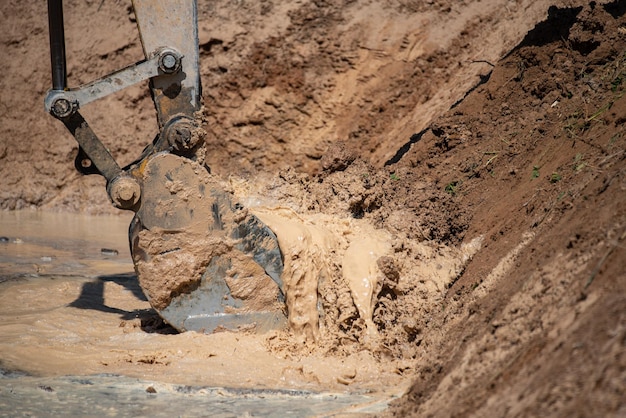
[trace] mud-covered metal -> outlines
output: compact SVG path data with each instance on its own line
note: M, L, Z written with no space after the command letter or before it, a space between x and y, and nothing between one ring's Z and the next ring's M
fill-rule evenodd
M141 186L135 178L129 175L120 175L108 183L107 190L109 195L114 205L118 208L132 210L139 204L141 196Z
M50 46L51 68L53 90L62 91L67 87L67 78L66 59L64 27L62 0L48 0L48 12L49 34Z
M58 112L64 108L78 110L80 107L119 91L152 77L155 77L162 73L159 67L160 58L163 54L157 51L152 58L146 60L132 65L96 80L76 88L64 89L61 90L53 89L49 91L44 101L44 105L47 111L56 117L61 118L69 116L69 112ZM72 106L65 105L62 103L68 103Z
M80 149L89 160L90 167L92 167L109 182L121 174L122 170L108 150L97 137L81 114L77 111L67 117L60 119L72 134L80 146Z
M285 326L286 322L282 280L283 260L275 234L257 218L232 201L230 194L223 190L204 168L191 160L168 153L151 156L142 168L143 182L142 204L131 226L130 235L133 258L142 288L152 305L169 324L182 331L191 330L210 333L220 328L234 330L243 327L261 332ZM266 303L260 306L253 301L258 296L234 289L251 289L266 294ZM262 268L248 268L252 263Z

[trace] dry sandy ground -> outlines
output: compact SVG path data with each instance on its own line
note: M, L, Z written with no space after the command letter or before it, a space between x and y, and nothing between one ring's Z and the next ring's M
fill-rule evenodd
M626 132L626 1L471 0L242 2L199 2L202 78L208 130L209 164L216 175L242 177L302 214L321 213L339 218L362 220L392 235L395 239L380 290L374 295L373 322L383 337L383 351L371 350L378 361L403 362L401 372L413 382L411 389L388 409L388 416L624 416L626 384ZM42 99L49 85L45 11L39 1L3 2L1 46L9 59L0 82L3 90L0 141L0 207L9 209L33 207L64 211L111 212L100 178L78 176L72 169L75 144L59 123L43 113ZM70 84L78 85L142 58L131 9L125 1L66 1ZM145 86L137 86L85 108L85 117L122 164L131 162L156 133L152 106ZM482 236L482 247L443 288L430 288L415 266L433 261L417 248L459 249ZM356 308L341 332L358 337L361 332Z

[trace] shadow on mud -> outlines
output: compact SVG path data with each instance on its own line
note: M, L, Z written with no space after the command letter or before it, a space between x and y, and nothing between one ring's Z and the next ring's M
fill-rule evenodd
M163 321L163 320L154 309L140 309L129 311L109 306L105 302L104 291L106 282L112 282L123 287L132 293L138 300L147 301L146 297L142 290L134 273L124 273L118 274L98 276L95 280L84 283L82 287L81 292L77 299L69 304L68 306L80 309L86 309L95 310L107 313L118 314L122 320L129 320L139 319L141 329L147 333L170 334L175 334L179 332Z

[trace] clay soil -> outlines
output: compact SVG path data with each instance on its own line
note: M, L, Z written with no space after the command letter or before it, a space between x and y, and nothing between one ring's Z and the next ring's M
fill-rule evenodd
M220 1L199 1L201 63L209 164L218 176L234 175L256 182L276 180L306 191L300 209L366 220L409 242L456 247L482 236L482 247L437 297L401 315L414 321L394 324L401 294L388 284L375 296L374 321L379 330L402 326L407 337L390 346L389 354L409 359L402 371L414 381L410 390L388 407L387 416L626 416L626 52L626 1L530 0L382 0ZM70 212L113 213L100 178L79 176L72 167L77 145L60 123L44 113L42 100L50 84L45 3L32 1L4 1L0 6L0 43L4 59L0 128L0 207L6 210L29 208ZM76 86L142 59L130 1L65 1L69 83ZM131 163L156 133L153 106L143 83L86 107L82 113L121 164ZM390 261L378 266L390 278L414 277ZM395 261L416 257L410 246L395 245Z

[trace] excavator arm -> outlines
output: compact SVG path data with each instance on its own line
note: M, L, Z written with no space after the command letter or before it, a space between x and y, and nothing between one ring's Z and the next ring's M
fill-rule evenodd
M117 208L135 212L129 231L130 249L140 285L154 309L169 323L180 331L192 330L210 333L219 329L253 328L259 331L282 327L286 317L281 277L283 262L276 236L266 225L240 205L204 164L205 134L198 120L201 103L197 21L197 5L195 0L133 0L133 7L145 57L142 61L74 89L68 87L67 78L62 0L48 0L52 78L52 87L44 101L46 111L63 123L79 144L75 165L82 174L99 174L105 178L108 195ZM91 102L147 79L155 107L159 133L134 163L122 169L80 113L80 109Z

